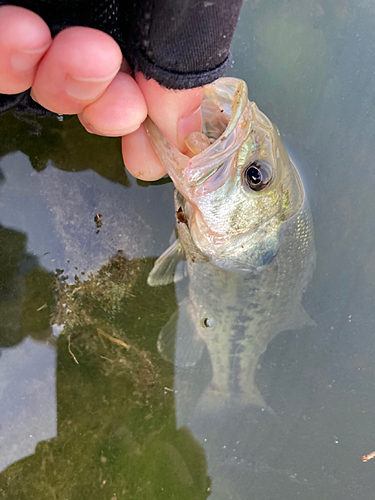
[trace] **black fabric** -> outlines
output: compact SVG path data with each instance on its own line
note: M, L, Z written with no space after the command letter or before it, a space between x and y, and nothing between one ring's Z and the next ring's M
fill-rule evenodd
M211 82L224 74L229 60L229 48L238 19L241 2L230 0L178 0L150 1L142 2L144 8L140 9L138 3L129 14L127 26L123 29L124 42L127 52L127 57L136 70L142 71L147 77L152 77L168 88L186 88L200 86Z
M11 4L25 7L37 13L48 23L53 36L68 26L87 26L103 30L112 36L119 44L125 57L135 71L140 71L148 78L153 78L165 87L175 89L184 89L202 86L215 80L224 74L230 60L230 45L240 12L242 0L93 0L21 0L6 2L0 0L0 4ZM23 98L23 112L27 111L26 97L19 98L0 94L0 114L15 105L18 109ZM31 113L44 108L33 104L30 108Z
M39 116L49 116L54 114L43 107L31 99L29 90L21 93L10 95L0 94L0 115L10 110L14 110L22 114L29 114Z

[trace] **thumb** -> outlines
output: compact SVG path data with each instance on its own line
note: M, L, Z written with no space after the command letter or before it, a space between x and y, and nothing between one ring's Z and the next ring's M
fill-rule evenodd
M202 125L202 117L200 108L204 95L204 87L185 90L173 90L167 89L158 84L155 80L146 80L142 73L136 74L136 80L143 94L147 104L148 114L166 138L179 148L181 152L186 152L185 139L188 134L195 131L201 131Z

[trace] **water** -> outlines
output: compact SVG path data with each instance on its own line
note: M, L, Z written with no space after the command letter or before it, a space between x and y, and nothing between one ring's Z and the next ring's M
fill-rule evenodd
M145 282L155 257L168 246L174 223L172 184L163 182L154 185L138 182L123 172L118 141L86 135L73 117L60 122L54 118L40 119L41 134L36 123L19 122L10 115L0 116L0 242L0 411L0 498L7 499L190 499L245 499L364 500L373 497L373 460L363 464L360 457L375 450L374 296L375 276L375 226L374 123L375 9L368 1L294 1L245 2L233 46L234 64L229 73L247 80L251 99L277 124L306 185L314 222L317 265L302 302L316 326L279 334L268 346L257 371L256 384L275 415L253 408L235 408L208 417L194 413L193 403L210 379L209 365L205 356L191 372L177 372L180 384L188 389L174 397L174 368L159 356L156 345L159 332L177 307L173 286L152 289ZM101 213L102 227L93 219Z

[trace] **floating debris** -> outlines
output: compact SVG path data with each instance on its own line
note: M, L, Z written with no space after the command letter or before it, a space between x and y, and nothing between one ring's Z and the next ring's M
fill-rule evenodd
M375 451L371 452L370 454L362 456L362 461L365 462L366 462L371 459L375 457Z
M103 223L102 219L100 218L102 218L102 214L96 214L94 218L94 223L95 221L96 226L98 229L102 227Z

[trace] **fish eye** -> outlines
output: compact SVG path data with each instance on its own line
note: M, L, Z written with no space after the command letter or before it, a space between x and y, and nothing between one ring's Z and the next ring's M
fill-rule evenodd
M258 160L254 161L245 168L243 172L243 180L245 185L254 191L260 191L264 189L269 185L272 179L272 167L265 161Z

